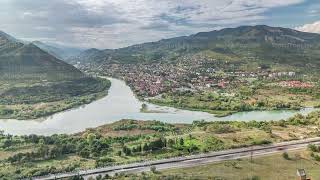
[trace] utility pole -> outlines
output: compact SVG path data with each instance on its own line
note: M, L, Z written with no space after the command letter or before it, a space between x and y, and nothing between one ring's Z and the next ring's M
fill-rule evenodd
M250 162L253 163L253 147L251 145L250 156Z
M250 149L250 160L251 174L251 178L253 178L253 146L251 146Z

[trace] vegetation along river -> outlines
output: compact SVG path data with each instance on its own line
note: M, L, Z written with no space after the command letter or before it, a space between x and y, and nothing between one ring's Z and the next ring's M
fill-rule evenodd
M48 135L64 133L69 134L85 130L86 128L95 127L105 124L111 123L123 119L148 120L156 120L171 123L191 123L196 120L217 121L242 121L257 120L257 121L286 119L298 113L307 114L315 109L309 108L303 109L299 111L286 110L280 111L256 111L236 113L232 115L220 118L208 113L183 110L167 107L163 107L150 104L147 105L149 110L155 113L145 113L139 112L143 103L136 98L130 88L124 83L126 82L117 79L109 78L112 84L108 96L92 103L78 108L56 114L47 118L35 120L0 120L0 130L2 130L6 133L17 135L27 135L31 134Z

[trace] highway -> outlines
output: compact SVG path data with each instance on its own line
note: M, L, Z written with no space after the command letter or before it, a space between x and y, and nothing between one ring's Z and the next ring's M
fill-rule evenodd
M107 174L111 175L122 172L127 173L137 173L145 171L150 171L150 166L155 166L157 170L161 170L175 168L190 167L208 164L213 162L217 162L237 159L249 157L252 155L254 157L264 156L270 154L293 150L301 149L306 148L308 144L320 144L320 138L312 138L310 139L300 140L267 145L261 146L254 146L250 147L227 150L217 152L213 152L204 154L200 154L183 157L178 157L160 160L149 161L145 162L136 163L125 165L113 166L88 170L78 171L80 172L68 173L54 174L43 177L34 177L33 180L43 180L60 179L70 177L77 175L81 175L86 179L91 176L93 177L99 175L99 174L103 175Z

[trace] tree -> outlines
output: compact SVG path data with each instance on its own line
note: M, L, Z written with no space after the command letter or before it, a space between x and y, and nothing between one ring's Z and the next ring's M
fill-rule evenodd
M41 144L38 150L38 153L40 156L41 157L44 159L47 159L49 155L49 147L47 145Z
M309 150L313 152L319 152L320 150L320 148L313 144L309 144L308 147Z
M62 153L61 154L61 149L56 146L55 146L49 150L49 158L52 158L50 159L55 158L61 155Z
M289 154L286 152L285 151L282 155L284 159L289 160L290 160Z
M82 149L79 153L80 156L84 158L89 158L90 156L90 152L88 148L83 148L85 149Z
M159 138L160 139L155 139L157 140L153 141L149 144L149 148L152 150L156 150L161 149L166 146L165 145L165 144L163 139Z
M174 140L173 139L169 139L167 142L167 147L168 147L172 148L175 144Z
M102 180L102 178L103 180L102 175L98 175L96 178L96 180Z
M152 173L156 173L156 167L155 166L151 166L150 169L150 170Z
M96 139L96 135L92 133L91 133L87 135L87 142L91 145L94 141Z
M141 144L137 146L137 152L141 152L142 150L142 145Z
M117 151L117 156L121 156L122 155L122 151Z
M75 175L77 176L74 176L68 179L71 180L84 180L84 178L79 175Z
M143 146L143 151L145 152L149 151L149 147L147 143L146 142Z
M7 148L11 146L12 144L12 140L10 139L5 139L3 142L3 148Z
M183 146L184 144L184 139L182 138L180 138L179 141L180 146Z
M143 112L147 110L148 108L147 104L143 103L141 106L141 107L140 111Z
M128 156L130 156L132 153L131 149L126 146L124 146L123 149L124 154Z

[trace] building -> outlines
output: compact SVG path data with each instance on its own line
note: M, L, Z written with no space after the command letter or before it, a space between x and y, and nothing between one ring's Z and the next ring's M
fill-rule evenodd
M309 177L308 179L306 173L304 169L297 169L297 180L311 180Z

